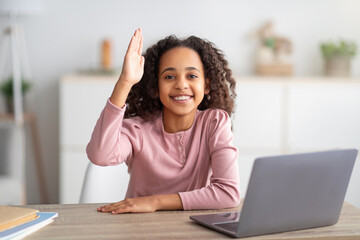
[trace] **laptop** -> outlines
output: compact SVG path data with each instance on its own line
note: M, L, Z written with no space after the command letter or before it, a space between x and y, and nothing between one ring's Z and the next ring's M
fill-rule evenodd
M358 151L354 149L343 149L318 152L262 157L255 159L243 207L241 212L233 212L204 215L190 216L191 219L202 225L230 236L239 238L267 234L333 225L337 223L341 210L352 171Z

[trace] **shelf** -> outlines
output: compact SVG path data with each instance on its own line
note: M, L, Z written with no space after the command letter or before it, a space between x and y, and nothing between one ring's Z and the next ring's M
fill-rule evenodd
M290 76L292 77L286 76L258 76L255 75L251 76L234 76L237 82L271 82L292 83L341 83L341 84L345 83L349 83L360 84L360 78L350 77L337 77L315 76Z

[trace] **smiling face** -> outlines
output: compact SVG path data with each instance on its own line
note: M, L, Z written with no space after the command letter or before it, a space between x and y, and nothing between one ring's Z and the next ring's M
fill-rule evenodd
M183 47L176 47L166 52L161 58L159 64L159 71L158 82L160 102L163 104L164 120L182 117L186 118L192 122L195 116L197 108L202 101L204 97L209 91L205 79L205 75L202 62L197 52L189 48Z

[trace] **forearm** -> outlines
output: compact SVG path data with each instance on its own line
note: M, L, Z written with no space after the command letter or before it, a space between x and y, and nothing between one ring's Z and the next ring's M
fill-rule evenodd
M237 206L240 202L240 192L237 186L233 185L234 186L219 184L215 183L203 188L191 191L185 192L180 193L181 198L184 210L189 210L212 209L218 209L229 208Z
M120 76L115 86L111 96L110 99L111 103L112 103L118 107L122 109L125 105L127 97L133 85L122 79L122 76Z
M213 174L210 178L210 183L205 187L191 191L179 193L180 194L184 210L205 209L217 209L228 208L237 206L240 202L239 175L238 173L237 156L236 152L229 151L227 155L224 151L219 151L213 154L214 159L212 161Z
M157 203L157 210L178 210L183 209L182 203L179 194L169 194L165 195L158 195L152 196L156 199Z

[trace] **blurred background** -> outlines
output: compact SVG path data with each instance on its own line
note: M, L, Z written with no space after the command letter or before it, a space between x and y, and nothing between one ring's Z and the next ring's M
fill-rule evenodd
M253 159L258 156L345 147L360 148L360 58L355 48L360 44L360 14L360 2L356 0L250 0L181 0L141 0L135 1L113 0L46 0L24 0L16 7L20 9L15 15L9 12L8 6L18 0L0 2L0 68L2 87L14 74L12 48L12 36L8 26L22 26L18 48L20 63L23 68L21 79L30 84L23 96L24 122L17 126L14 116L7 108L6 91L3 86L0 101L0 188L0 204L71 203L78 201L87 163L85 148L96 121L109 96L121 69L122 60L131 36L136 28L141 27L143 31L145 49L166 36L174 34L181 38L193 35L208 39L225 53L237 82L237 108L233 120L235 136L234 143L239 149L239 169L241 176L241 190L245 193ZM360 208L360 195L358 184L360 180L360 168L358 162L354 170L346 200ZM12 183L8 178L20 179L21 184ZM14 196L10 196L15 189L21 189ZM329 60L332 54L341 59ZM20 128L24 134L18 133Z

